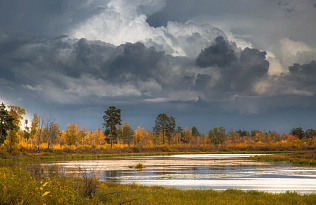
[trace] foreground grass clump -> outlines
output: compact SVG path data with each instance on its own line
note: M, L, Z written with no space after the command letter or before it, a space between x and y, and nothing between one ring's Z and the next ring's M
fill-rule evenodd
M165 188L158 186L154 186L148 187L134 184L124 185L107 182L100 182L94 177L89 177L85 176L81 178L75 177L61 177L57 166L50 170L36 163L35 165L23 167L19 166L6 167L0 168L0 204L151 204L155 205L172 204L182 204L186 205L203 204L276 204L284 205L293 204L316 204L316 194L301 195L297 193L291 192L276 194L254 191L245 192L240 190L229 189L225 191L203 190L183 190L172 188Z

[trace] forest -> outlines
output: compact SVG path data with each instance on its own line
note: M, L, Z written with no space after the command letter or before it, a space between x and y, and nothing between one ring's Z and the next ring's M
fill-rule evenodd
M151 152L207 152L222 151L226 152L241 151L295 151L314 150L316 147L316 132L313 128L305 131L300 127L292 129L289 133L281 134L275 131L255 130L227 130L223 127L218 127L212 128L205 134L199 133L196 126L183 128L176 125L175 118L164 113L158 115L155 120L155 126L152 131L139 127L133 130L128 122L121 123L121 110L111 105L104 113L103 119L100 119L100 124L103 122L104 127L90 131L81 127L75 123L68 124L65 130L60 130L57 122L52 116L46 117L41 117L35 113L31 122L23 118L26 114L25 109L17 106L9 105L8 109L3 102L0 108L0 158L7 158L12 156L27 155L41 153L67 153L71 154L80 153L128 153Z

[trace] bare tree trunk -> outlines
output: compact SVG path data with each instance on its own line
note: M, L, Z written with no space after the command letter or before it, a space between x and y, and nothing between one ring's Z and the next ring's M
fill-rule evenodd
M113 145L113 140L112 129L110 132L110 136L111 146L111 150Z
M41 128L38 136L37 147L38 147L37 151L39 154L39 148L41 136L41 130L42 132Z
M50 145L51 139L51 134L50 132L48 143L48 147L47 152L49 152Z

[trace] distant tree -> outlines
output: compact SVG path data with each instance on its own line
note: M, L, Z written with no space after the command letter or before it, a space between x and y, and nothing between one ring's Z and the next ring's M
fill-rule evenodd
M25 128L23 132L23 137L27 142L30 138L30 127L28 125L28 119L25 119Z
M200 134L197 128L195 127L197 126L193 126L191 130L192 130L192 136L196 137L199 136L200 136Z
M169 119L169 126L167 130L166 131L167 136L168 138L168 142L170 146L172 136L174 135L175 131L176 124L175 119L173 116L170 116Z
M251 130L250 133L252 137L254 137L258 134L257 133L261 132L258 130Z
M228 136L234 146L235 142L236 144L236 136L234 131L232 130L229 131L229 136Z
M311 138L315 136L316 136L316 130L313 129L309 129L305 131L305 134L306 138Z
M263 143L267 143L268 142L267 135L266 131L265 130L261 130L260 135L261 133L261 140Z
M182 127L180 126L178 126L176 130L175 130L177 137L178 135L177 139L178 137L178 142L182 141L183 137L184 137L184 133Z
M236 134L240 135L238 136L240 137L249 136L250 134L247 130L243 130L239 129L240 130L236 131Z
M43 128L45 136L45 141L47 141L47 146L48 144L47 151L48 152L49 152L50 146L52 141L55 141L60 131L58 127L58 123L56 123L54 118L50 115L50 117L46 119L43 119L42 118L44 127Z
M111 106L105 111L105 115L103 116L104 122L103 124L105 128L105 133L106 135L110 135L111 149L113 145L113 135L116 135L116 126L121 124L121 109L117 109L115 106Z
M8 131L14 129L15 127L14 120L15 120L13 116L9 114L9 113L6 109L6 107L4 103L3 102L0 106L0 144L3 144L6 139L7 135L8 135Z
M146 133L144 129L145 128L138 127L137 128L134 132L134 145L138 145L142 143L144 141Z
M270 132L272 133L274 141L278 142L282 139L280 139L280 134L278 132L274 131Z
M223 144L226 137L225 130L226 132L226 129L222 127L218 127L220 128L214 128L210 130L209 131L208 136L211 142L217 145L218 144Z
M134 131L132 130L131 125L128 124L128 122L124 122L123 125L118 125L117 128L118 130L117 131L119 139L121 139L125 145L126 144L131 145L131 143Z
M47 124L48 136L48 145L47 152L49 152L50 147L51 143L55 143L58 136L59 136L60 132L58 125L58 123L53 121L49 121Z
M104 133L102 129L95 129L93 132L91 137L92 143L93 146L98 145L99 145L105 142Z
M171 136L175 131L176 121L175 123L175 118L171 116L169 117L164 113L158 115L155 121L155 126L153 129L154 133L157 133L162 132L163 136L163 144L165 144L165 136L167 136L169 140L169 144L170 146Z
M296 128L293 128L290 133L292 135L296 136L297 138L302 139L305 135L305 134L304 130L300 127Z
M183 134L183 138L182 136L181 141L185 143L185 144L190 143L192 136L192 131L187 127L186 126Z
M75 123L72 123L67 125L66 136L66 141L68 145L76 145L76 144L80 138L81 131L81 127Z
M30 139L31 137L31 145L32 147L34 137L36 136L38 129L40 121L40 120L37 114L35 113L34 112L33 117L31 124Z
M37 152L40 152L40 144L44 142L46 140L47 132L45 125L46 121L45 117L38 117L37 114L35 114L32 123L33 124L32 127L34 124L33 130L33 132L31 128L31 133L34 132L35 134L36 141L37 147ZM34 130L37 129L37 131Z

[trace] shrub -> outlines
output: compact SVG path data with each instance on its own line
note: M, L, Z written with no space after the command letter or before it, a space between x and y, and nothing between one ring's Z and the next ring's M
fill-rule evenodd
M98 179L94 176L90 177L84 177L83 181L81 183L79 190L81 195L82 195L91 199L96 192L98 188L98 183L99 183Z
M0 159L6 159L10 158L10 154L5 150L4 149L0 149Z
M139 153L140 152L140 148L138 147L132 147L133 152L135 153Z

